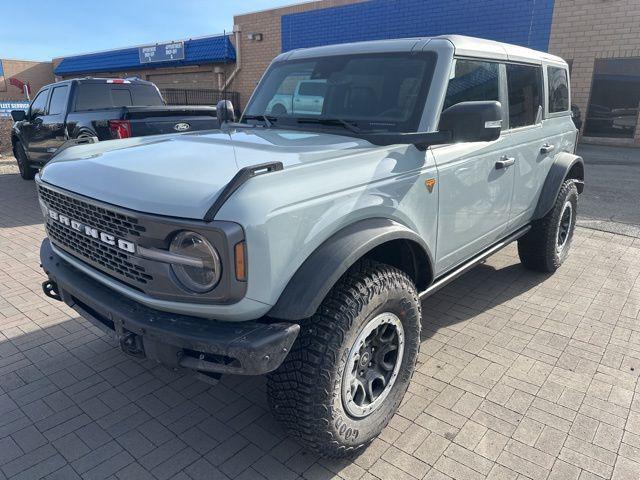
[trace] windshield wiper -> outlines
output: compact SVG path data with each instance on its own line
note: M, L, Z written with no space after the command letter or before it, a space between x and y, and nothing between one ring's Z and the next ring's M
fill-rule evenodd
M336 126L342 126L350 131L354 133L361 133L361 129L356 126L353 121L349 121L337 118L297 118L297 123L308 123L325 125Z
M277 121L277 117L264 115L244 115L243 118L245 120L259 120L263 121L266 127L270 128L274 126L273 121Z

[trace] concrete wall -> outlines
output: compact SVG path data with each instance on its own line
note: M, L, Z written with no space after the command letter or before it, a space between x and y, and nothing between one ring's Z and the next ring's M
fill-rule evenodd
M43 86L54 81L52 62L39 62L18 60L2 59L2 64L4 72L4 79L0 83L0 100L24 100L24 94L17 88L9 84L9 78L14 77L23 82L31 85L32 94L34 94Z
M572 61L572 101L581 110L583 119L586 117L595 61L598 58L640 57L640 0L556 0L554 11L549 48L550 52ZM640 145L640 128L636 128L635 139L609 139L601 138L584 140L620 145L631 144Z

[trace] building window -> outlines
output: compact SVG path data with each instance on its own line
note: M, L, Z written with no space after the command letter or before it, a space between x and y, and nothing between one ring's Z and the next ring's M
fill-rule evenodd
M599 137L634 138L640 101L640 58L618 58L616 59L597 59L595 63L591 94L586 119L584 134L588 136Z
M569 96L567 74L565 68L549 67L547 69L549 90L548 94L549 98L549 113L554 113L569 111Z
M507 72L508 95L509 99L509 128L516 128L535 124L541 120L542 115L542 71L541 67L515 64L507 64L506 68Z

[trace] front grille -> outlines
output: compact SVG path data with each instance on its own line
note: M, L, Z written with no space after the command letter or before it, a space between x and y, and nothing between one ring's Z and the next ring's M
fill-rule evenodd
M134 217L120 214L102 207L97 206L63 194L39 185L39 194L41 198L49 207L58 212L68 216L83 223L123 238L130 236L138 237L145 231L144 227L138 224L138 220Z
M70 228L70 227L47 219L46 226L48 235L53 242L77 257L87 262L108 274L114 276L134 285L145 285L154 278L146 272L145 268L133 262L130 254ZM40 197L48 207L81 223L121 238L139 237L145 230L136 218L118 213L103 207L94 205L39 185L39 191Z

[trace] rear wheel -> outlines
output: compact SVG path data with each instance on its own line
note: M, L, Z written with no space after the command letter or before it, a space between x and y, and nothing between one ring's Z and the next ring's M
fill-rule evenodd
M21 142L17 142L15 145L14 151L19 170L20 175L23 179L28 180L33 180L35 176L35 171L32 167Z
M564 182L559 192L553 207L543 218L534 222L530 231L518 241L518 252L522 264L529 269L545 272L555 272L567 258L572 240L576 221L578 194L574 181L570 179Z
M417 357L420 341L420 305L415 286L405 273L391 266L364 260L351 268L329 293L316 314L303 325L300 335L287 358L278 370L269 375L268 384L269 403L276 418L309 449L328 457L340 457L362 448L378 435L394 415L408 387Z

